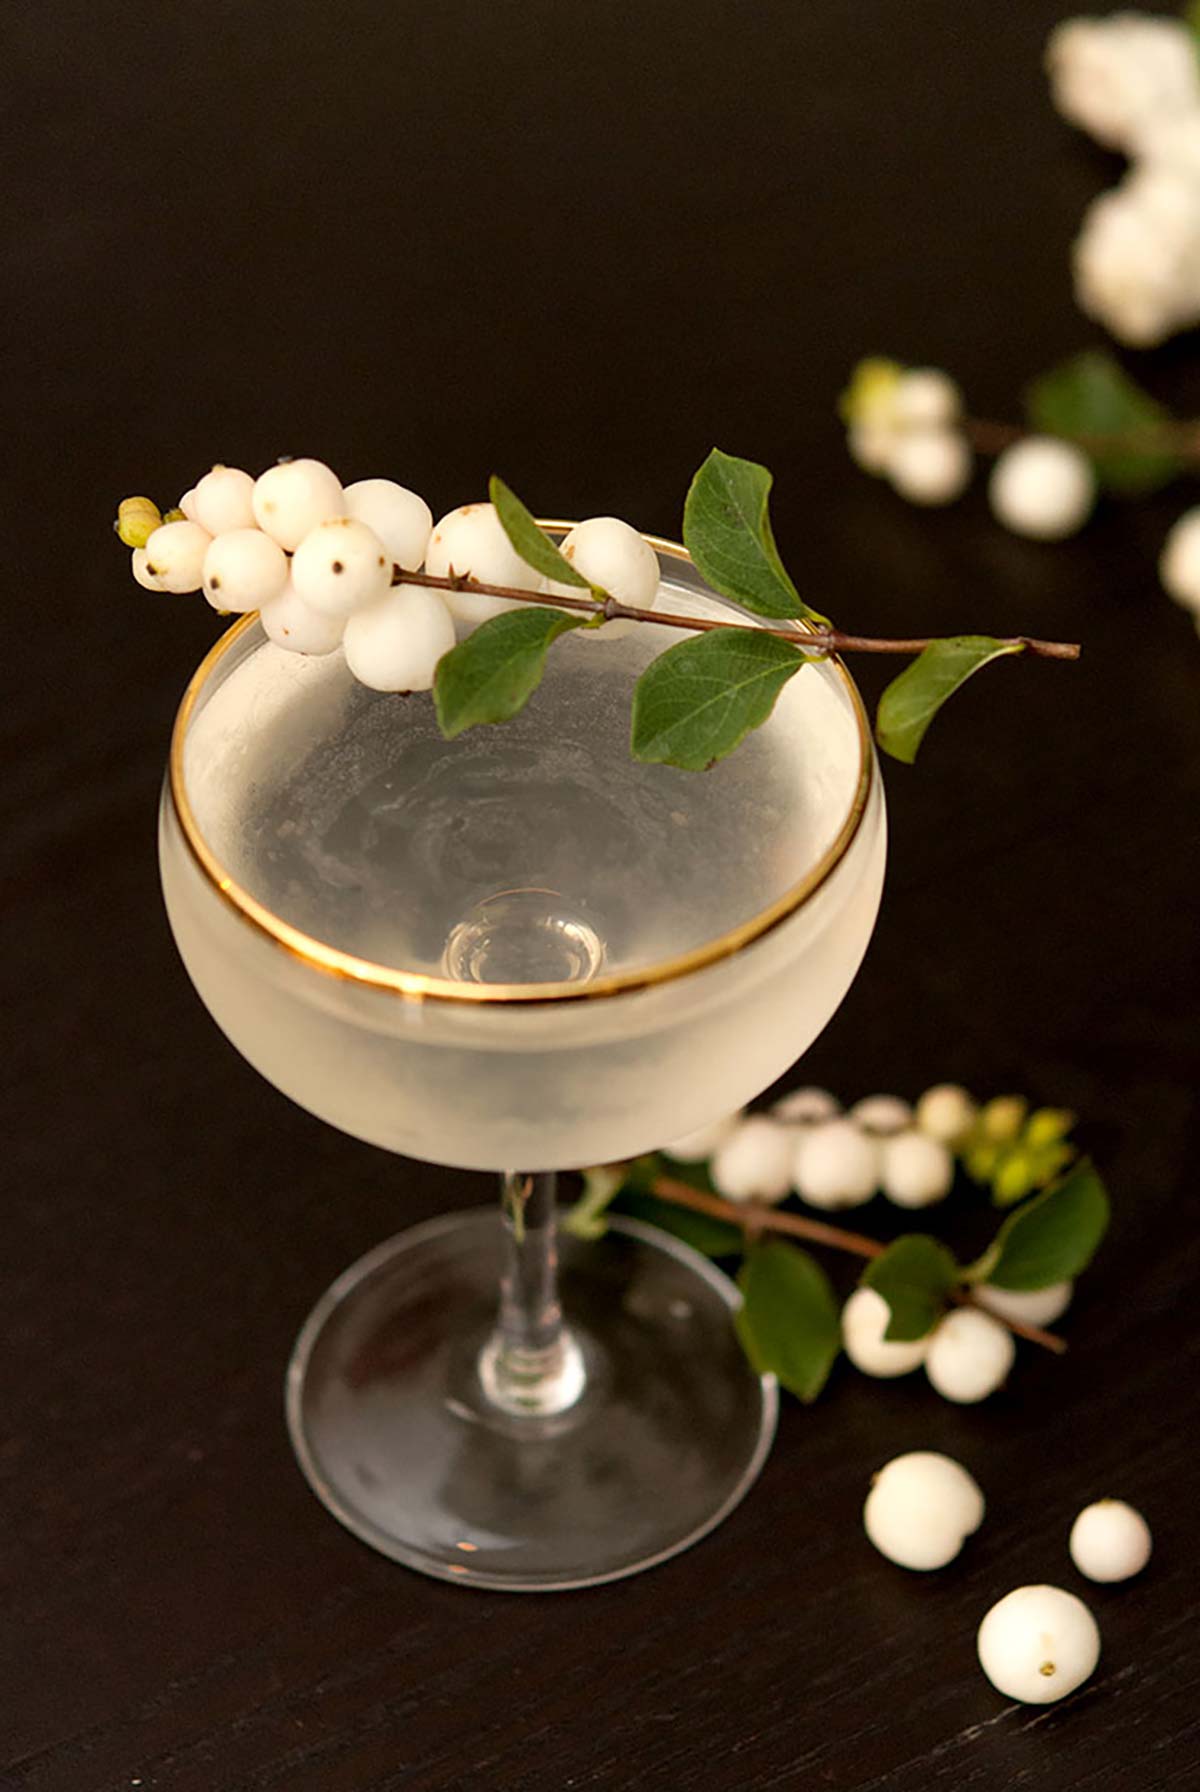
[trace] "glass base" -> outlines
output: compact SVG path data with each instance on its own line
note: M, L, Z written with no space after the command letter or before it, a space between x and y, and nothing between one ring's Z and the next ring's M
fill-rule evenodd
M488 1588L527 1591L577 1588L627 1576L662 1561L704 1536L735 1507L758 1475L774 1435L778 1400L774 1378L757 1376L741 1353L731 1320L739 1298L733 1283L700 1254L657 1230L623 1218L598 1242L560 1239L562 1310L585 1363L585 1389L571 1408L548 1418L506 1414L487 1403L480 1377L479 1358L494 1326L504 1240L499 1214L483 1208L436 1219L387 1241L346 1271L321 1298L298 1338L287 1377L287 1421L298 1460L315 1493L347 1528L380 1552L428 1575Z

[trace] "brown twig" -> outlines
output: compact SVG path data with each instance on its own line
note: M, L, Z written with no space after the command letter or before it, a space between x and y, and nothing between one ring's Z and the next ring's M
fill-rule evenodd
M1079 447L1099 454L1116 452L1132 454L1169 455L1192 461L1200 460L1200 425L1193 421L1163 423L1148 429L1120 432L1050 432ZM997 454L1029 435L1044 432L991 419L969 417L962 420L961 427L972 445L982 454Z
M693 1210L735 1226L753 1238L764 1232L776 1232L869 1259L881 1256L886 1247L874 1238L804 1216L756 1204L744 1205L735 1204L667 1176L657 1176L650 1188L659 1199ZM1068 1348L1063 1338L1042 1328L993 1313L964 1289L957 1289L950 1296L959 1304L979 1307L1016 1334L1057 1354L1064 1354Z
M478 581L466 575L452 573L445 576L394 569L393 584L408 583L445 591L477 593L535 606L540 605L598 616L605 620L626 619L700 633L732 628L770 634L791 642L817 659L831 653L857 652L916 655L930 645L931 637L895 639L854 635L820 624L804 630L793 624L775 626L738 623L628 606L611 596L603 599L545 592ZM1050 641L1024 636L1001 637L1002 645L1019 648L1033 656L1072 661L1080 657L1079 643Z

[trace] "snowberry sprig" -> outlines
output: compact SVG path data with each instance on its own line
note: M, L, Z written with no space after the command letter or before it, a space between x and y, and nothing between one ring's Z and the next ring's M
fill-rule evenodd
M869 1096L844 1113L829 1092L806 1087L785 1097L768 1113L730 1114L636 1162L586 1172L584 1197L566 1217L567 1228L586 1238L602 1233L611 1204L670 1229L713 1256L742 1255L740 1333L750 1359L807 1401L819 1392L840 1349L865 1374L889 1379L923 1367L932 1386L947 1399L966 1405L987 1397L1005 1381L1015 1361L1014 1334L1061 1354L1064 1340L1045 1329L1070 1305L1075 1278L1090 1260L1107 1227L1108 1199L1096 1170L1065 1141L1074 1116L1053 1108L1030 1114L1023 1098L1002 1096L980 1107L956 1084L928 1089L914 1107L894 1096ZM793 1195L809 1207L836 1209L862 1205L878 1193L902 1208L929 1207L947 1198L958 1162L975 1164L975 1180L991 1181L997 1204L1017 1204L987 1249L971 1263L959 1264L946 1246L926 1233L905 1234L889 1243L783 1206ZM865 1259L861 1280L840 1309L822 1269L793 1240Z
M682 535L695 563L714 588L761 622L678 614L658 606L659 566L651 544L620 518L590 517L556 543L501 480L492 478L489 502L461 505L436 523L423 498L393 481L375 478L344 487L328 465L312 459L282 461L255 479L243 470L218 464L165 516L144 496L122 502L116 524L138 583L149 589L182 593L200 589L222 615L259 611L264 632L279 647L313 656L343 651L353 676L375 690L407 693L432 689L439 726L448 740L474 725L507 721L524 707L541 679L550 645L563 633L589 627L611 638L633 624L649 623L694 635L652 661L634 687L632 751L642 761L705 770L769 717L783 685L812 662L847 650L918 656L880 699L876 737L891 755L910 762L941 703L980 667L1001 656L1077 658L1078 645L1024 637L879 638L846 634L802 601L775 548L767 507L772 476L759 465L714 451L694 477L685 504ZM723 683L729 700L715 705L712 691Z

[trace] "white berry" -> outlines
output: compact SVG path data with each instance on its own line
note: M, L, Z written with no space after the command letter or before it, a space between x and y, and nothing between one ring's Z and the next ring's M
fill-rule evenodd
M754 1200L773 1204L784 1199L790 1190L793 1150L792 1134L782 1124L764 1115L754 1115L741 1120L730 1135L717 1149L712 1158L709 1172L714 1188L728 1199L739 1202Z
M1124 1501L1106 1498L1087 1506L1077 1517L1070 1532L1069 1551L1077 1569L1093 1581L1107 1583L1122 1581L1140 1573L1150 1559L1153 1544L1150 1529L1141 1513Z
M280 463L264 472L253 485L253 520L286 551L293 552L311 531L323 521L345 514L344 494L340 482L330 468L320 461L306 458Z
M299 597L313 609L327 616L344 618L382 599L391 583L391 563L377 535L366 524L349 517L338 517L319 524L305 536L292 557L292 579Z
M773 1104L771 1111L773 1117L789 1125L807 1126L837 1117L842 1110L836 1098L826 1090L815 1087L804 1087L788 1093Z
M983 1283L975 1289L976 1300L1003 1319L1040 1326L1050 1325L1065 1312L1072 1298L1074 1283L1070 1280L1063 1280L1033 1291L1014 1291Z
M897 1096L884 1094L868 1096L859 1100L849 1111L849 1118L865 1131L878 1138L900 1132L912 1124L912 1110L909 1104Z
M631 608L653 608L661 573L656 553L639 533L628 524L614 517L593 517L575 526L561 542L560 551L582 576ZM638 626L628 619L615 619L603 626L604 639L614 639ZM550 580L546 589L560 595L583 595L579 589L563 581Z
M1079 448L1053 437L1027 437L1004 450L996 461L989 484L989 501L997 519L1016 533L1036 539L1057 540L1074 534L1085 522L1095 502L1096 486L1091 464Z
M914 1119L918 1130L946 1145L955 1145L972 1129L977 1113L977 1105L965 1089L956 1084L941 1084L927 1089L917 1102Z
M542 577L520 557L504 530L494 506L487 502L463 505L447 514L435 524L426 552L426 571L435 576L468 575L482 582L523 589L542 590ZM507 600L474 591L448 592L444 596L453 617L472 627L518 605L518 600Z
M192 521L198 521L195 506L196 492L195 488L189 488L180 499L178 508L182 510L186 519Z
M836 1118L807 1128L795 1145L793 1177L797 1193L811 1205L828 1209L854 1207L869 1200L878 1187L879 1157L877 1144L848 1119Z
M166 589L160 578L147 570L147 551L145 547L132 549L131 562L131 569L136 582L145 589L160 592Z
M680 1162L696 1162L708 1159L731 1135L742 1117L740 1109L736 1113L713 1120L687 1134L680 1136L661 1148L665 1153Z
M907 427L931 428L953 424L962 414L962 395L956 383L942 370L930 367L914 367L903 372L896 383L892 397L892 413L897 423Z
M939 1324L930 1340L925 1360L925 1371L932 1385L946 1399L963 1405L978 1402L994 1392L1005 1380L1015 1360L1015 1348L1011 1333L998 1320L975 1308L960 1307L948 1314Z
M880 1182L884 1195L895 1204L908 1209L922 1208L940 1202L949 1192L954 1178L954 1158L945 1145L916 1130L905 1130L883 1140L880 1149Z
M376 478L356 482L345 489L345 513L369 526L379 538L393 563L406 571L415 571L422 566L433 526L432 511L419 495L388 479Z
M984 1496L974 1478L954 1460L937 1452L907 1452L891 1461L875 1476L864 1507L864 1523L869 1539L885 1557L904 1567L928 1572L945 1566L958 1555L965 1539L979 1528L985 1512Z
M1096 1667L1100 1653L1100 1637L1096 1622L1086 1605L1072 1593L1049 1585L1030 1585L1012 1591L989 1609L977 1633L977 1647L980 1663L990 1682L1005 1696L1025 1703L1046 1704L1063 1697L1085 1682Z
M194 522L183 520L160 525L147 539L144 569L147 574L158 579L162 589L179 594L195 591L201 587L204 561L211 538L208 532Z
M256 528L237 528L215 537L206 551L203 567L203 586L206 598L212 607L221 612L242 613L261 608L282 593L289 576L288 557L272 539Z
M1183 512L1168 534L1159 561L1159 573L1164 588L1177 603L1200 614L1200 506Z
M912 503L932 506L947 504L958 498L968 485L972 468L971 451L964 435L955 429L938 427L906 430L898 435L889 455L885 470L894 488Z
M842 1311L842 1339L847 1356L860 1371L874 1377L889 1378L905 1375L920 1366L925 1358L927 1340L903 1341L888 1341L884 1335L891 1318L891 1310L886 1300L872 1287L859 1287L850 1295Z
M403 584L390 591L381 601L349 617L342 640L349 669L361 683L380 691L422 691L432 688L437 662L456 645L454 623L440 594L429 588Z
M263 607L260 613L260 621L267 636L277 645L291 651L317 657L331 653L340 645L344 626L343 620L318 613L300 599L290 579L281 594Z
M253 499L255 481L249 474L241 469L217 465L197 483L193 494L195 519L214 536L233 530L249 529L255 526Z

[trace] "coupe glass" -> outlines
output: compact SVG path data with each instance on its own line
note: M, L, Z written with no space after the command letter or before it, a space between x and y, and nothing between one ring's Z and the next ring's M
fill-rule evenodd
M410 1157L501 1174L500 1208L455 1213L400 1233L347 1270L321 1298L299 1336L286 1381L287 1418L300 1465L318 1496L360 1539L414 1568L463 1583L517 1590L579 1587L627 1575L672 1555L716 1526L754 1482L774 1433L777 1389L745 1362L732 1323L738 1292L708 1260L662 1231L623 1218L594 1243L555 1233L554 1171L634 1157L752 1099L804 1051L836 1009L865 952L879 901L885 858L884 798L861 701L840 662L813 663L785 687L770 723L705 775L634 763L628 751L628 705L636 672L679 634L653 625L571 633L554 646L544 684L519 719L443 742L427 699L372 693L352 680L341 654L310 660L278 650L249 616L220 639L193 677L177 716L161 812L161 872L171 928L196 989L235 1047L284 1094L344 1131ZM662 608L728 617L678 546L658 540Z

